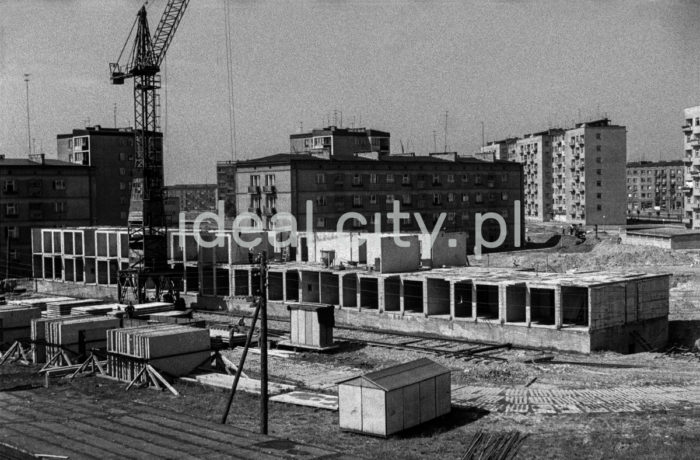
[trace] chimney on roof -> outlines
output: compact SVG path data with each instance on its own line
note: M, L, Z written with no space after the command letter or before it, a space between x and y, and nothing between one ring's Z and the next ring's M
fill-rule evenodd
M0 160L4 160L5 158L5 154L0 154Z
M43 165L45 164L45 155L46 154L43 153L39 154L33 154L29 155L29 160L40 164Z

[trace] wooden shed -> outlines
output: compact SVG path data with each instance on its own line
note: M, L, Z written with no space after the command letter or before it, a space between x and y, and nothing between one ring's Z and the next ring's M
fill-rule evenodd
M450 370L443 366L426 358L416 360L360 376L339 383L339 423L340 429L385 437L434 419L450 412L451 404Z
M291 333L290 341L283 345L304 348L317 349L322 350L331 348L335 348L333 336L334 320L334 306L298 304L300 305L288 305L291 323L290 327Z

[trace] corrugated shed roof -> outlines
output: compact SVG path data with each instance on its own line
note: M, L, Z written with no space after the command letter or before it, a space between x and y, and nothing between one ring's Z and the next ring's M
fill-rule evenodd
M352 381L358 379L364 380L377 386L386 391L390 391L410 385L450 372L449 369L427 358L422 358L410 362L376 371L357 377L340 382L340 384Z

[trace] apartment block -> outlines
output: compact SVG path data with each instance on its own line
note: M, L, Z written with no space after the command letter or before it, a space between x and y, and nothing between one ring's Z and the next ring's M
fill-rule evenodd
M380 156L390 154L390 133L378 130L363 128L340 128L333 125L322 129L315 129L310 132L290 135L290 153L307 153L336 158L350 158L357 153L375 152Z
M217 199L225 202L224 203L225 216L232 217L237 214L236 203L236 184L235 180L236 176L236 161L219 161L217 164L217 168L216 172L217 176Z
M519 138L506 138L506 139L495 141L491 141L481 147L480 151L474 154L475 158L485 161L505 160L512 161L516 161L516 144Z
M680 160L674 161L660 161L656 162L646 161L633 162L627 163L627 176L626 180L627 192L627 208L628 216L632 218L676 218L681 219L684 213L684 163Z
M684 211L685 211L683 222L692 229L700 229L700 106L697 106L684 109L684 115L685 123L682 127L684 138L684 154L683 161L685 165L685 182L684 191L686 194Z
M206 211L215 211L217 204L217 186L214 184L178 184L164 187L164 203L167 225L175 225L178 221L180 212L195 214Z
M80 129L74 129L70 134L58 134L57 139L57 151L59 160L71 163L93 167L96 186L94 198L98 204L95 217L97 225L127 225L131 193L132 170L135 151L135 132L130 128L104 128L97 125ZM162 155L162 133L157 133L154 139L156 155Z
M499 141L482 148L482 152L486 152L497 144L499 152L506 150L509 160L523 164L525 179L525 219L541 221L555 221L588 225L620 225L626 223L627 198L625 185L626 155L626 130L624 126L612 125L608 119L578 123L571 129L553 129L523 136L515 141L509 140Z
M94 220L95 204L91 198L91 190L95 184L90 167L45 158L42 154L33 156L29 159L11 159L0 156L0 278L11 277L32 277L31 232L32 227L59 227L91 224Z
M393 231L393 221L389 217L394 201L398 201L405 216L401 216L400 232L421 231L421 224L430 230L440 221L440 228L449 231L467 231L469 246L473 247L477 214L496 213L506 223L507 235L502 247L512 247L518 238L522 239L522 227L515 224L522 215L522 196L523 178L521 165L507 161L486 162L470 158L461 157L455 153L442 153L425 156L387 155L377 159L355 157L351 159L323 158L308 154L279 154L236 163L236 208L241 212L247 211L258 215L263 229L276 229L273 217L282 211L295 216L298 228L319 231L335 230L342 215L351 212L361 215L365 220L350 219L343 225L346 230L360 232ZM487 241L495 241L500 233L499 223L493 219L485 219L481 231ZM307 215L307 206L311 207L312 215Z

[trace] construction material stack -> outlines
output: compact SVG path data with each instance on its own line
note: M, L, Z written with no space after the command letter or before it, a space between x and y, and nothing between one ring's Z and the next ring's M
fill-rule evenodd
M78 307L99 305L103 303L103 301L96 299L73 299L47 303L46 308L45 317L50 318L56 318L70 315L73 308Z
M82 316L70 316L59 318L40 318L31 320L31 340L34 345L33 352L33 363L43 363L50 359L58 354L64 354L70 358L84 356L93 348L104 348L106 344L106 337L107 331L120 325L120 319L99 316L86 315Z
M5 305L0 307L0 349L8 345L12 344L16 341L23 341L30 338L31 323L32 319L41 317L41 310L37 307L33 307L14 305Z
M211 342L208 330L186 326L165 324L157 324L146 326L109 330L107 337L108 367L109 375L119 380L129 382L133 381L142 373L147 364L162 373L174 377L187 375L204 362L210 357Z

